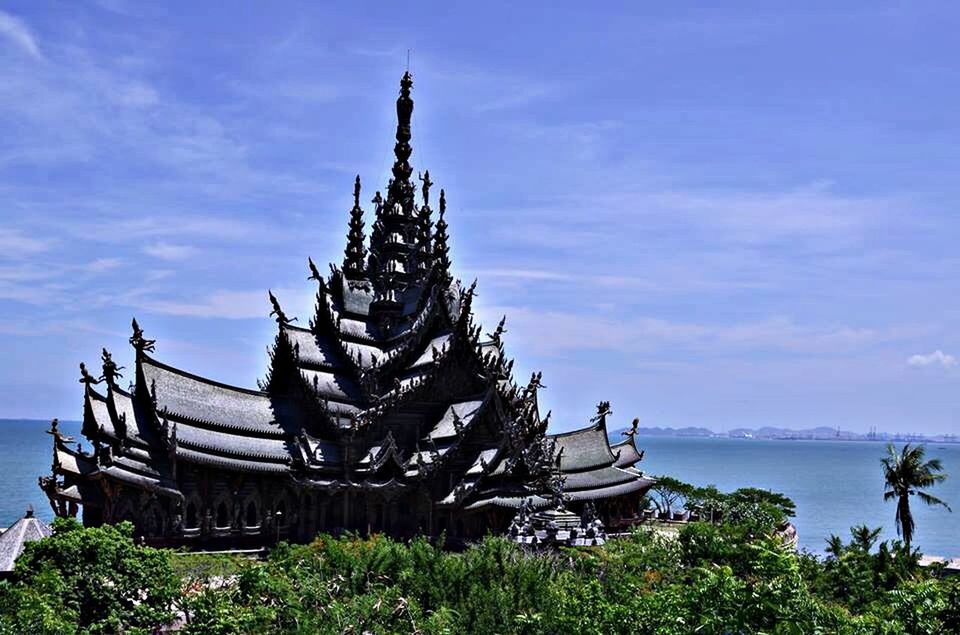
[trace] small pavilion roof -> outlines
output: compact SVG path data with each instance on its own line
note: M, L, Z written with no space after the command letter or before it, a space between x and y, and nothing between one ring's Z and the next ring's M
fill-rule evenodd
M28 509L26 514L0 535L0 573L12 572L16 560L23 551L26 543L48 537L53 533L49 525L34 516L32 509Z
M614 464L615 458L612 452L605 432L602 428L595 426L550 436L557 442L557 451L564 451L561 460L561 470L565 473L589 470L598 467L606 467Z
M641 460L642 456L635 443L632 437L624 440L616 444L610 446L611 450L616 457L615 466L619 468L631 467Z

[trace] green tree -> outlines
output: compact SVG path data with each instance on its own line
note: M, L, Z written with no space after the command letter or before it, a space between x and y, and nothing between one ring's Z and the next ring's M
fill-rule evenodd
M864 524L851 527L852 544L863 551L869 553L879 538L882 531L882 527L872 529Z
M942 472L942 465L939 459L925 460L925 449L924 445L912 446L908 443L898 453L893 444L887 444L887 456L882 459L886 488L884 495L885 502L896 498L897 503L895 520L899 534L903 537L906 548L909 551L915 529L915 522L910 506L910 497L914 495L927 505L941 505L949 511L950 507L942 500L923 491L945 480L948 476Z
M703 487L696 487L691 490L686 497L686 507L689 511L699 513L704 520L712 522L716 519L716 513L724 508L727 499L727 495L720 492L715 485L711 484Z
M11 587L3 603L3 614L11 620L4 625L20 632L63 632L71 630L90 632L111 632L155 629L169 623L174 617L174 603L180 594L180 580L171 568L168 552L136 545L133 540L133 526L129 523L84 529L75 519L58 519L53 522L54 535L28 544L16 563ZM74 625L72 629L65 629L65 620Z
M694 487L691 485L669 476L656 476L654 485L650 491L655 495L652 499L659 513L669 515L672 511L674 506L684 500L694 492Z
M828 555L838 559L842 556L845 547L842 538L835 534L831 534L827 540L826 538L827 546L825 550Z

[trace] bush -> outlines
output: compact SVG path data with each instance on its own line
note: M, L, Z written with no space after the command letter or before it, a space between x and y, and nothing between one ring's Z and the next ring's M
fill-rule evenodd
M16 562L12 582L2 591L3 628L15 632L67 632L80 628L92 633L152 629L170 622L174 615L174 603L180 594L180 579L173 573L167 552L133 544L133 525L127 523L97 528L83 528L73 519L56 519L53 524L53 535L43 540L27 543L24 552Z
M877 530L856 526L849 543L833 538L828 558L791 552L769 529L760 532L755 514L736 520L728 513L724 523L689 523L673 538L645 529L598 547L533 554L502 538L488 538L458 554L422 539L401 543L383 537L321 536L309 545L279 544L264 561L217 556L179 555L134 545L129 525L85 530L72 521L57 521L55 536L31 545L17 564L14 580L0 585L0 633L149 632L170 622L179 610L187 620L184 633L223 635L246 633L518 633L536 635L571 632L658 635L757 633L792 635L804 633L871 634L960 633L960 580L940 580L917 567L915 553L907 553L900 543L876 543ZM736 504L759 509L769 505L786 516L789 505L766 492L743 491L730 495Z

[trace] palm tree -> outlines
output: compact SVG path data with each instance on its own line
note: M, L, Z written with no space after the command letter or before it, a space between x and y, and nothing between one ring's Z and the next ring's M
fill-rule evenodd
M868 554L878 539L882 531L880 527L873 529L864 524L862 524L851 528L852 541L855 546Z
M842 539L838 536L832 533L826 541L827 542L826 553L839 560L844 551L844 544Z
M887 456L883 458L882 462L887 490L884 494L884 501L897 499L897 506L895 520L899 534L903 536L906 549L909 553L915 527L915 523L910 507L910 497L915 495L927 505L940 505L951 511L949 506L943 500L922 491L945 480L948 476L942 472L942 465L940 459L931 459L925 462L925 449L923 445L912 447L908 442L898 454L893 444L887 444Z

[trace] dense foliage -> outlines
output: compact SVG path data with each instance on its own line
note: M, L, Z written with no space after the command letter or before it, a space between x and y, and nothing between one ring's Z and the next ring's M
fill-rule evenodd
M92 633L111 633L121 630L136 631L169 622L173 616L173 603L180 595L180 580L171 569L168 552L135 545L131 523L83 529L75 519L56 519L53 525L54 535L43 540L27 543L24 552L17 560L12 584L0 585L0 633L67 633L79 630Z
M916 554L899 541L878 543L879 529L853 527L848 541L834 535L828 542L826 558L797 552L784 543L783 522L793 511L792 501L780 495L750 488L729 494L678 484L687 509L712 509L721 522L689 522L674 532L660 531L655 524L601 547L530 554L505 539L491 537L458 554L422 538L404 544L382 537L318 537L311 545L279 545L263 560L176 553L136 546L129 525L85 530L72 521L57 521L53 538L31 544L18 562L14 579L0 585L0 633L145 632L176 622L187 633L219 634L242 633L631 633L656 635L751 633L789 634L836 633L844 635L960 633L960 579L939 578L941 571L919 569Z

